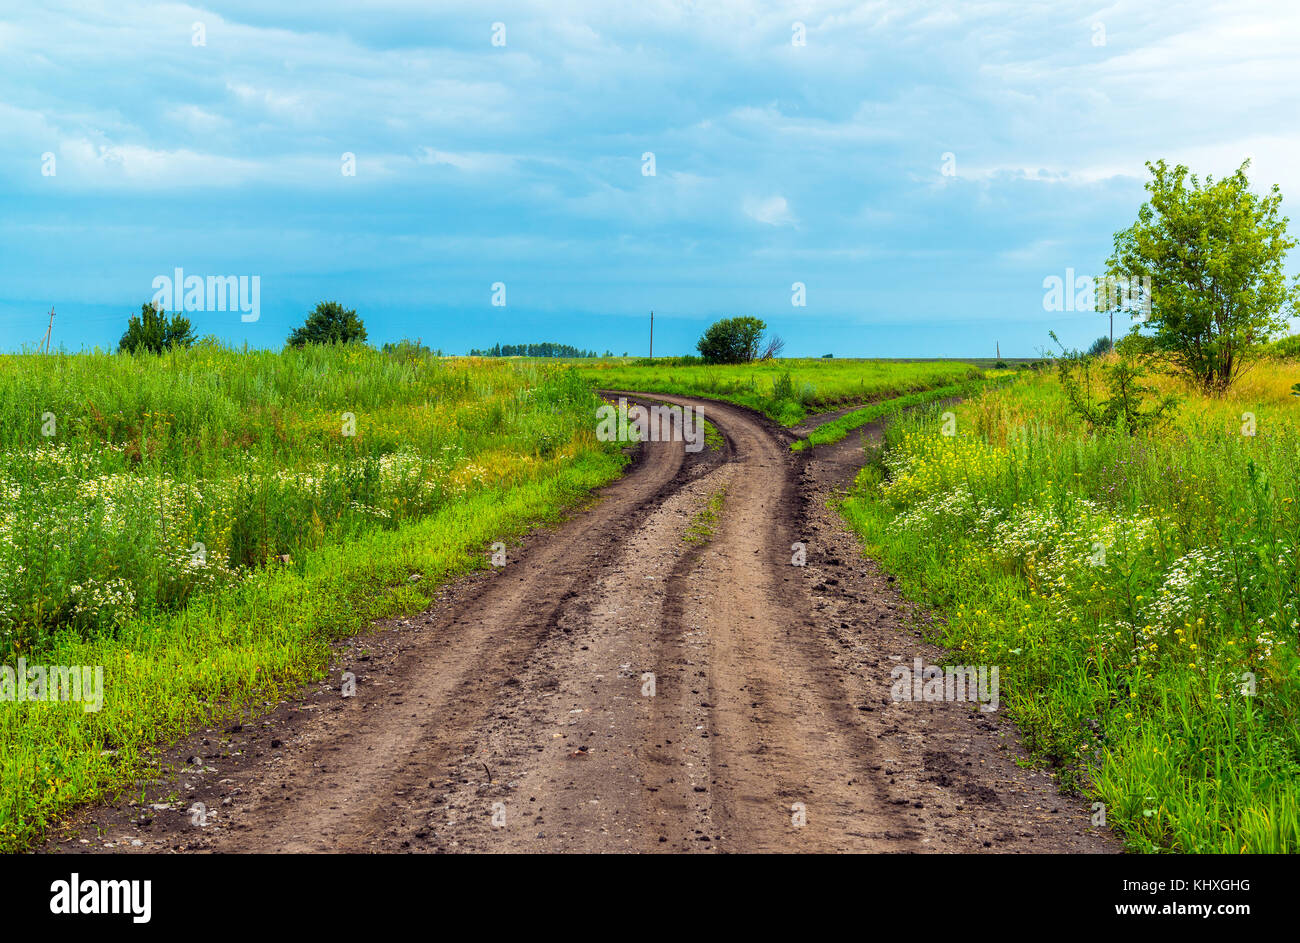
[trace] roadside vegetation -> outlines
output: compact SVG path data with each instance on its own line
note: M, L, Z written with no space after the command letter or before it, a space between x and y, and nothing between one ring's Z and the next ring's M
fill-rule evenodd
M712 423L705 419L704 421L705 435L705 445L709 451L721 451L725 444L724 437Z
M791 450L798 451L840 441L862 426L875 422L888 421L902 411L949 399L969 396L993 383L1005 383L1015 376L1002 372L991 372L984 377L967 380L961 383L946 385L881 401L843 415L812 430L807 436L792 443Z
M13 851L34 840L59 812L124 785L146 770L151 746L273 700L323 671L331 641L362 629L373 619L424 608L442 581L486 563L486 548L554 518L618 474L624 461L618 443L597 443L592 416L600 401L567 368L494 360L441 360L412 347L383 353L359 344L290 347L282 352L237 352L201 343L159 354L0 356L0 485L7 511L0 519L0 663L104 666L103 710L89 713L77 702L0 701L0 850Z
M1256 366L1225 399L1189 393L1168 377L1152 381L1162 390L1181 392L1186 400L1169 426L1132 437L1086 432L1056 378L1040 374L953 407L956 435L945 437L939 410L903 415L886 429L886 450L860 477L843 510L871 553L900 578L906 591L943 614L938 641L952 650L954 663L1001 665L1004 702L1038 758L1062 771L1063 782L1106 804L1106 818L1136 849L1190 852L1294 852L1300 850L1300 666L1296 646L1300 615L1300 412L1290 387L1300 380L1300 365L1277 362Z

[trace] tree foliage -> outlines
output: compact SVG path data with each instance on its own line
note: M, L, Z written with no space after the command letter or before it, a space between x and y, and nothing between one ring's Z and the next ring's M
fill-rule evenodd
M292 332L287 341L288 345L300 347L310 344L365 343L367 335L364 325L354 309L345 309L339 302L319 302L303 325Z
M1268 349L1268 353L1278 358L1295 360L1300 358L1300 335L1290 335L1273 342Z
M1089 347L1086 354L1093 357L1100 356L1110 352L1112 348L1112 343L1109 335L1102 335L1095 340Z
M760 319L747 316L721 319L708 327L696 346L706 364L734 364L751 362L758 357L762 336L767 324Z
M1248 160L1232 175L1216 181L1208 176L1203 183L1182 164L1171 168L1163 160L1146 164L1153 177L1146 185L1149 196L1133 226L1115 235L1113 254L1107 264L1107 276L1119 281L1150 278L1148 324L1154 348L1168 359L1173 368L1207 392L1220 393L1229 387L1262 344L1286 329L1286 315L1300 303L1300 279L1288 287L1284 269L1285 253L1296 243L1286 237L1287 218L1280 215L1281 194L1276 184L1264 197L1251 193L1246 175Z
M118 352L134 353L138 351L149 351L159 353L172 348L189 348L196 340L190 321L178 312L169 319L164 312L149 303L143 303L140 315L129 317L127 328L119 341Z

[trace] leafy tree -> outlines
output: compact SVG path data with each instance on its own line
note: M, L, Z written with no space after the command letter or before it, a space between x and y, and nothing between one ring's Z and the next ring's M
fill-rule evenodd
M1296 243L1286 237L1287 218L1279 215L1281 194L1276 184L1265 197L1251 193L1245 171L1251 162L1245 161L1233 175L1219 180L1207 177L1203 183L1183 165L1170 168L1163 160L1146 164L1154 177L1146 185L1150 200L1141 207L1135 225L1115 235L1114 252L1107 264L1107 276L1121 282L1149 278L1150 292L1148 325L1155 350L1165 355L1174 369L1208 392L1221 393L1229 387L1264 342L1287 328L1285 313L1300 304L1300 280L1288 287L1283 267L1286 251Z
M1102 335L1095 340L1087 350L1086 355L1092 357L1100 356L1110 352L1112 348L1112 343L1109 335Z
M766 323L757 318L745 316L718 320L707 329L697 344L697 348L706 363L715 364L735 364L752 362L758 355L763 332L766 328Z
M1148 359L1156 352L1156 343L1153 337L1142 334L1139 327L1135 326L1129 333L1121 337L1114 342L1114 349L1119 355L1133 359Z
M363 322L358 318L354 309L345 309L339 302L320 302L309 315L303 325L292 332L287 341L288 345L300 347L310 344L365 343L367 336Z
M178 312L169 320L165 313L149 303L143 303L140 316L130 316L126 330L119 340L118 351L132 353L139 351L161 352L173 348L189 348L196 340L190 321Z

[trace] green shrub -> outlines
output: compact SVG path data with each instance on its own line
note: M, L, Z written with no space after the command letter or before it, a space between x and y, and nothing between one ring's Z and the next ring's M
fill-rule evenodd
M129 317L127 329L119 341L118 350L125 353L148 352L159 353L171 349L185 349L194 344L195 338L190 321L179 313L175 314L169 319L163 311L146 302L141 308L141 315Z

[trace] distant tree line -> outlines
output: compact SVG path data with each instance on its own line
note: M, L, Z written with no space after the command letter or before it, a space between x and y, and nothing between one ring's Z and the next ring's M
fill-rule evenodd
M592 358L600 356L595 350L584 351L570 345L549 342L526 344L496 344L487 350L471 349L468 356L487 357L505 357L516 356L537 357Z

